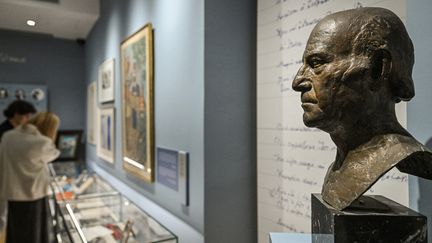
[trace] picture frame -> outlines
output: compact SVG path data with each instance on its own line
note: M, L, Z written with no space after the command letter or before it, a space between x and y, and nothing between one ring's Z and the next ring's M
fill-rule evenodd
M115 63L114 58L113 58L105 60L99 67L98 74L98 91L99 103L103 103L112 102L114 101L114 97L115 77Z
M78 159L79 152L82 135L83 130L59 130L57 134L56 141L56 146L60 151L60 156L55 160L58 161L77 161Z
M120 45L121 71L122 105L122 157L124 170L141 179L149 183L153 183L155 179L154 142L154 98L153 63L154 59L153 54L153 35L152 24L149 23L125 39Z
M105 161L114 164L115 142L115 113L114 108L103 108L99 109L98 116L98 133L97 137L98 141L96 142L97 150L97 156L103 159Z
M90 144L96 145L97 128L96 123L97 125L96 120L98 112L97 101L97 92L96 94L97 89L96 82L94 81L88 85L87 94L87 142Z

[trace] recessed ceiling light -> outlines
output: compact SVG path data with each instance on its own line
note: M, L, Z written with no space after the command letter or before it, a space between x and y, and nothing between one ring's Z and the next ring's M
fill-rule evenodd
M35 26L36 24L37 23L33 20L29 20L31 19L27 20L27 22L26 22L28 26Z

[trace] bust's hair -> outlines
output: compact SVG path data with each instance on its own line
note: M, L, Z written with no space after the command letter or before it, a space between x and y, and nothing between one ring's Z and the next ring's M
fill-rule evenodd
M57 133L58 128L60 124L60 120L56 114L49 112L40 112L35 115L29 122L31 124L35 125L38 129L41 134L50 138L54 141L55 141Z
M391 58L391 71L388 79L391 92L394 97L395 102L410 100L415 94L412 76L412 71L414 63L414 48L411 40L406 30L404 25L397 15L389 10L382 8L361 8L353 10L349 10L349 25L359 29L355 31L356 35L352 38L353 50L356 54L362 53L372 57L378 50L383 50L389 53Z

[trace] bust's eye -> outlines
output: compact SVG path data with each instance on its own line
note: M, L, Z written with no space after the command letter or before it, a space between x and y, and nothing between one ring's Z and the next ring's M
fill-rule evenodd
M308 62L309 66L313 68L317 68L321 66L326 63L325 59L319 58L321 57L314 56L310 58L309 58Z

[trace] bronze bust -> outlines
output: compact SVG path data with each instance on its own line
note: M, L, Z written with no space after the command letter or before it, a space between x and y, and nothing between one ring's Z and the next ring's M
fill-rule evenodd
M335 208L341 210L347 207L370 188L378 179L395 166L401 171L432 180L432 154L428 149L413 138L398 122L395 113L395 106L397 102L410 100L414 95L414 84L411 76L414 62L414 52L413 45L401 20L391 11L381 8L360 8L334 13L324 18L315 26L309 37L303 56L303 62L292 84L293 89L301 93L302 107L304 111L303 120L306 126L318 128L328 133L338 149L335 160L328 170L322 190L323 199Z

